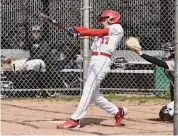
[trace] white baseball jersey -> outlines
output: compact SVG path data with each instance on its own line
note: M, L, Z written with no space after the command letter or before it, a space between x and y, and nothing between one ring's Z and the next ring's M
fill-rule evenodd
M34 59L30 60L24 59L20 59L22 60L18 60L12 61L11 66L13 69L13 70L18 71L25 71L32 70L45 72L46 70L46 66L43 60L39 59Z
M99 37L98 36L96 37L95 38L93 42L91 47L91 51L102 52L103 52L107 53L112 54L116 49L124 34L124 31L121 25L119 24L112 24L114 25L110 25L109 28L110 28L109 33L107 36Z

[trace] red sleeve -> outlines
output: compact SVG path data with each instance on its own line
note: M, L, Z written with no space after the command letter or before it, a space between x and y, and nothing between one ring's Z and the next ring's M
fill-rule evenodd
M109 28L104 28L106 29L91 29L79 31L80 35L83 36L105 36L109 34Z
M90 28L84 27L74 27L75 30L79 32L82 31L88 30Z

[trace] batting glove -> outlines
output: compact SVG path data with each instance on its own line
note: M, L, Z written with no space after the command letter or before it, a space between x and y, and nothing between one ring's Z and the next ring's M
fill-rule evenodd
M68 32L69 36L77 38L80 36L80 33L76 31L75 30L73 27L69 27L68 30Z

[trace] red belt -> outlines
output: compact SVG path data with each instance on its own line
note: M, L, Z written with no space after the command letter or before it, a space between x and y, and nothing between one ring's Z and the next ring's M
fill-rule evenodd
M107 53L101 52L92 52L92 55L100 55L105 56L111 58L111 55Z

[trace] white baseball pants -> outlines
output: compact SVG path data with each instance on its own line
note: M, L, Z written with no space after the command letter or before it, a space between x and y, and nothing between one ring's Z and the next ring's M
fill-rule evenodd
M99 90L101 82L109 71L110 70L111 60L110 58L103 56L92 56L89 67L88 72L88 77L86 83L84 87L83 93L76 111L71 117L71 119L78 120L82 119L87 113L88 106L90 102L94 102L97 105L102 109L106 111L112 115L116 115L118 112L118 107L113 104L103 97Z

